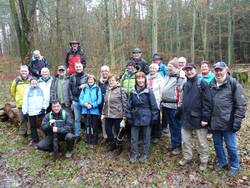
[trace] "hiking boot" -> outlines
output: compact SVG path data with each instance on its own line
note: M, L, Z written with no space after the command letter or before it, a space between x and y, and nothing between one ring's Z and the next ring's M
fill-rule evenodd
M217 172L222 171L222 170L227 168L227 165L221 165L218 163L214 166L214 170Z
M179 155L181 152L181 148L178 147L178 148L173 149L172 152L173 155Z
M71 158L73 153L72 151L67 151L65 155L66 158Z
M166 135L169 133L169 132L168 128L163 128L162 131L163 134Z
M142 155L139 159L139 161L140 163L144 163L148 158L148 156L146 155Z
M191 162L191 160L183 159L180 161L179 160L179 165L183 166Z
M240 169L238 169L230 168L230 169L227 174L229 177L234 177L238 175L240 171Z
M201 171L205 171L207 168L207 163L201 163L199 167L200 172Z
M129 161L132 165L133 164L137 162L137 157L135 156L131 157L130 157Z
M158 138L153 138L152 141L153 144L155 144L159 143L160 139Z

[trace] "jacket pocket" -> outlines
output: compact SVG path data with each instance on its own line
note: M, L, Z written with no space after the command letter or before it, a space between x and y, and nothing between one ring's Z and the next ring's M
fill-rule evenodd
M201 118L201 114L198 112L191 111L190 114L192 117L197 118Z

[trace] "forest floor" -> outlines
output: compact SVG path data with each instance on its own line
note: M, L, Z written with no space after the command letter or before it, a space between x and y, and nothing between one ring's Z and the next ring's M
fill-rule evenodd
M238 134L242 170L238 177L229 179L226 175L226 171L219 173L214 172L212 167L215 162L215 156L212 141L209 141L210 147L210 159L207 171L202 173L198 169L199 162L197 152L195 152L193 163L184 167L179 167L178 162L182 155L174 156L169 153L166 148L169 142L168 136L163 136L159 144L155 145L151 145L150 158L145 164L129 164L128 160L129 156L128 143L122 154L118 156L114 153L106 152L106 144L100 144L95 150L89 150L85 148L85 144L81 142L76 145L72 159L66 159L63 154L56 161L47 153L39 151L28 145L28 142L20 143L17 138L17 129L15 126L5 122L0 124L0 187L250 187L250 125L249 108L241 130ZM10 82L4 81L0 81L0 105L11 100L8 92L9 90ZM248 101L250 97L250 86L246 90Z

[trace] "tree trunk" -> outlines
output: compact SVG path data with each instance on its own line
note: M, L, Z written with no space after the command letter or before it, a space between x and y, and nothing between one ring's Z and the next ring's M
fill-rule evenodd
M234 0L229 0L228 5L228 66L231 66L233 63L233 17L232 2Z
M110 62L112 69L115 65L115 59L114 48L114 44L113 27L113 4L111 0L109 0L108 3L108 22L109 44L109 48Z
M158 41L157 30L158 32L157 16L157 0L153 0L153 9L152 13L153 11L152 18L152 54L156 53L157 51Z
M193 15L192 19L193 17L192 26L192 30L191 45L191 62L194 63L195 63L195 36L196 20L196 9L194 1L193 2Z
M219 51L220 61L222 61L222 36L221 23L221 18L219 15Z
M177 0L175 8L176 16L176 34L177 50L177 56L180 56L181 40L180 39L180 13L179 15L180 4L179 0Z

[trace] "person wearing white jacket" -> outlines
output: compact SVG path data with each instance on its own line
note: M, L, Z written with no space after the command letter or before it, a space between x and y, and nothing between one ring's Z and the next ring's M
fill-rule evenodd
M159 65L155 63L153 63L149 66L150 72L147 76L147 84L148 88L152 89L153 92L156 99L157 105L160 112L161 93L161 86L163 79L158 73ZM157 143L158 143L161 136L161 132L160 115L156 124L152 125L152 133L151 131L152 139L152 143L156 144Z
M51 86L53 79L50 75L50 72L48 68L44 67L43 69L42 67L41 73L42 77L39 78L38 83L39 86L42 90L44 94L44 100L45 112L47 113L51 111L50 100L50 94Z
M40 140L39 139L37 132L37 128L38 128L37 124L37 120L38 118L41 119L45 113L45 111L44 94L42 90L38 85L37 78L36 79L35 77L31 79L31 83L24 96L22 108L22 110L25 119L29 119L30 124L31 128L31 143L36 143Z

